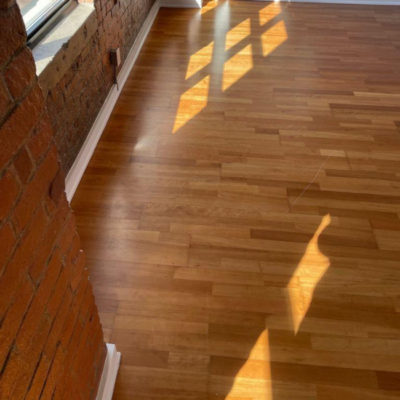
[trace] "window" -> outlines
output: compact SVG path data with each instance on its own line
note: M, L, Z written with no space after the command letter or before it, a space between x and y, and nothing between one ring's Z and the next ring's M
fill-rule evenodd
M27 32L28 38L30 38L43 27L61 10L71 1L69 0L16 0L21 10L23 18Z

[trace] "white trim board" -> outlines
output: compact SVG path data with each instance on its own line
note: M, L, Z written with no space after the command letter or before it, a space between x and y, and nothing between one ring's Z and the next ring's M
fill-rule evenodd
M116 346L112 344L107 343L107 353L98 389L96 400L112 400L113 393L116 379L120 363L121 353L117 351Z

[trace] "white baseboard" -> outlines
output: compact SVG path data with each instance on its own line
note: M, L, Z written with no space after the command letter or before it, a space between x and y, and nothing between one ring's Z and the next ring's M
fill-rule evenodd
M102 134L115 105L121 91L138 56L140 51L160 8L160 0L156 0L144 22L132 47L129 52L127 57L118 75L118 90L117 85L113 85L104 102L83 144L81 149L67 175L65 185L65 189L68 201L71 201Z
M113 393L116 379L120 363L121 353L117 351L116 346L113 344L106 343L107 351L106 359L104 365L103 370L98 389L96 400L112 400Z

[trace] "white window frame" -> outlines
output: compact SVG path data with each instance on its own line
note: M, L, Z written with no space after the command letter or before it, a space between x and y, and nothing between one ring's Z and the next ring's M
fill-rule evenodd
M47 32L54 25L50 22L55 19L57 15L61 13L70 4L76 2L73 0L58 0L51 2L48 7L45 7L39 15L35 15L34 11L34 7L22 16L25 24L28 40L30 39L40 31L46 30ZM43 32L41 32L41 36L43 36Z

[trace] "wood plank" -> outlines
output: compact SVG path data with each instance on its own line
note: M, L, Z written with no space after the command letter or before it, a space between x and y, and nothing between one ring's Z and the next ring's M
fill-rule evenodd
M395 7L211 0L200 10L162 8L123 91L72 203L85 249L96 298L106 336L123 354L114 400L393 400L400 397L400 116L400 9Z

